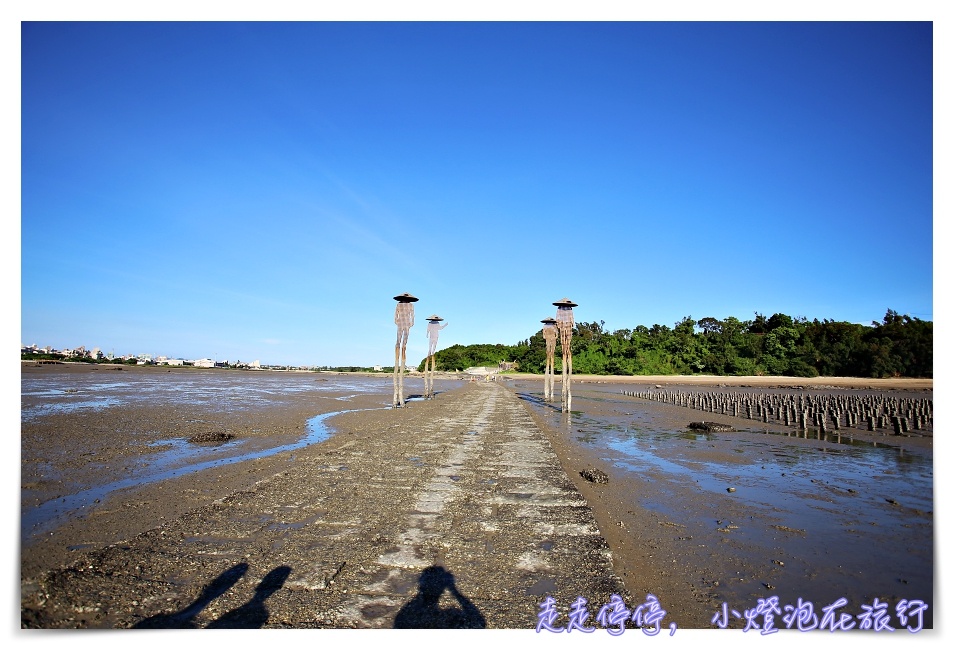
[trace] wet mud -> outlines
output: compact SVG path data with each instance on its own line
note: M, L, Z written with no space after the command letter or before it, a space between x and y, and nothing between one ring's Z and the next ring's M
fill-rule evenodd
M542 382L517 380L510 384L563 447L571 477L584 466L602 469L611 477L606 485L575 481L595 511L611 546L619 553L623 575L630 590L659 589L662 602L670 601L676 620L699 621L698 608L714 615L724 606L742 612L775 595L781 605L811 600L817 610L846 598L838 613L860 614L877 599L892 608L904 600L922 600L930 606L923 614L924 627L933 626L934 565L933 427L906 437L867 432L863 426L824 433L696 410L625 395L633 389L615 384L582 383L574 386L574 412L566 415L542 400ZM688 426L706 418L732 431L699 431ZM931 399L930 391L894 392L896 396ZM820 392L861 392L856 389L827 387ZM682 391L705 391L705 387L683 386ZM729 621L729 627L742 627L744 620Z
M21 624L26 627L59 628L199 627L348 628L435 627L533 629L540 602L550 596L565 609L580 595L602 604L615 594L631 598L614 570L611 553L586 502L564 474L549 441L517 397L499 384L438 381L436 399L413 401L404 409L374 408L377 402L390 398L390 389L366 395L366 408L352 408L333 417L334 434L323 441L298 449L152 482L138 489L119 490L45 534L23 534L21 576ZM286 407L244 410L240 419L249 428L273 432L275 440L287 444L285 432L291 433ZM195 406L194 415L221 423L213 409ZM32 454L40 456L42 422L33 431ZM317 396L303 390L294 401L315 406Z
M844 611L856 614L876 597L893 608L901 598L926 600L925 628L934 624L933 434L902 438L842 430L832 439L774 424L712 414L623 395L619 385L582 381L574 386L574 413L564 414L542 400L542 378L472 384L444 376L433 400L412 399L407 409L390 409L391 376L350 378L299 374L147 369L62 368L23 368L21 391L21 614L24 627L397 627L533 628L541 601L551 595L564 610L579 596L590 600L592 614L615 593L624 595L631 607L653 593L679 628L711 629L720 609L743 611L774 595L784 605L803 598L819 609L844 596ZM688 423L711 418L735 431L692 431ZM412 396L423 393L423 380L411 377L405 385ZM605 475L607 482L586 480L583 471ZM857 390L833 385L827 391Z

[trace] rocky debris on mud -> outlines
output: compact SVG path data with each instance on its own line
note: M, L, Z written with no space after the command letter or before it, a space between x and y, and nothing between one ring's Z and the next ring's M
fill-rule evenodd
M187 439L192 443L220 443L229 441L235 437L233 433L209 431L196 434Z
M609 478L607 474L598 469L587 469L580 471L580 475L586 480L594 483L605 484L609 482Z
M707 432L728 432L735 431L735 428L727 424L701 421L703 422L691 422L688 426L689 429Z

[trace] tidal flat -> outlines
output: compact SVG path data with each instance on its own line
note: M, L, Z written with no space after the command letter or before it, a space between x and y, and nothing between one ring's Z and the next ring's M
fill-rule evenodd
M541 599L551 594L565 610L577 596L587 597L595 617L602 598L623 591L634 603L654 594L678 627L708 629L719 611L754 609L760 600L778 596L780 608L801 598L821 609L845 597L840 611L858 615L877 598L892 609L903 599L934 602L933 427L904 437L843 430L844 442L808 437L781 425L708 414L737 430L710 434L687 428L701 413L623 394L659 386L660 378L576 378L572 413L564 414L542 400L542 378L519 376L475 384L448 374L439 378L435 400L412 400L406 409L390 409L391 377L151 368L24 366L21 373L21 613L25 627L132 627L147 620L171 627L246 626L287 627L391 627L432 565L449 572L479 617L447 591L428 621L463 627L533 628ZM885 392L931 398L931 388L832 384L812 386L735 385L737 391ZM223 616L253 595L254 578L272 585L267 616ZM714 385L668 377L666 387L686 391L731 391L731 378ZM198 608L194 603L222 575L235 577L234 585ZM610 478L604 485L586 481L579 472L598 468ZM422 393L423 379L411 376L407 392ZM385 498L394 500L388 517L379 512ZM524 453L538 444L542 462ZM192 605L195 615L168 618ZM930 606L923 614L925 628L934 620Z

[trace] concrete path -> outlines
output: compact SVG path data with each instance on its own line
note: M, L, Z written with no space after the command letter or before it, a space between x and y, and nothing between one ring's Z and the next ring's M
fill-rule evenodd
M23 607L25 624L47 627L318 627L343 628L440 627L534 629L542 600L551 595L565 625L568 608L581 596L589 601L590 626L600 607L618 593L631 608L636 604L612 569L611 556L586 503L565 474L545 436L515 394L493 383L478 382L444 393L429 401L412 401L407 408L344 414L329 422L338 431L332 439L284 460L284 469L251 490L229 496L125 542L89 552L72 565L24 585Z

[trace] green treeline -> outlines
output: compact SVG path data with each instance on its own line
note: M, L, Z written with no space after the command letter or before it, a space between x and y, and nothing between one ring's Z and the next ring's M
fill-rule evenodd
M706 374L711 375L755 375L883 377L933 377L933 323L888 310L882 323L872 322L871 326L826 320L820 321L775 314L769 318L757 313L754 320L744 321L731 317L720 320L708 317L695 321L689 316L671 327L658 325L607 332L603 322L577 322L572 341L574 374L634 375ZM474 366L494 366L503 361L515 362L520 372L543 373L545 362L545 344L541 330L528 339L511 346L498 344L455 345L435 353L437 370L460 370ZM556 372L561 371L559 342L556 353Z

